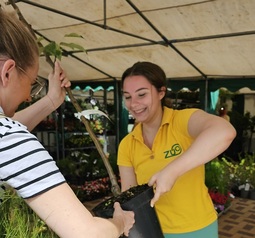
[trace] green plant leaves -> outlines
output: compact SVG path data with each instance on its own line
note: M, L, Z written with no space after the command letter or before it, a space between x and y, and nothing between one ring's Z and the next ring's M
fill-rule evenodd
M81 51L82 51L86 52L85 48L80 45L74 43L70 43L60 42L60 46L65 46L70 48L74 50L77 49Z
M54 42L50 42L48 45L44 46L43 52L45 55L52 56L56 56L54 57L58 59L61 60L62 54L62 49L60 48L60 44L59 46L56 42L52 41Z
M39 46L39 50L40 54L44 54L46 56L54 56L55 59L61 60L63 53L64 50L63 47L65 48L69 48L73 50L77 50L79 51L86 52L86 49L82 46L78 44L71 42L60 42L58 43L54 41L53 41L43 46ZM82 36L76 33L69 33L71 34L67 34L63 37L71 38L69 37L78 38L83 38ZM43 37L39 37L37 40L40 44L38 45L43 45L42 42L44 39Z
M22 198L18 196L14 190L10 188L7 188L4 194L3 201L0 206L1 221L0 222L0 237L11 238L15 237L39 238L57 238L58 236L54 234L52 230L47 227L46 223L41 220L38 216L26 203Z
M83 38L83 36L76 33L69 33L71 34L66 34L65 37L72 37Z

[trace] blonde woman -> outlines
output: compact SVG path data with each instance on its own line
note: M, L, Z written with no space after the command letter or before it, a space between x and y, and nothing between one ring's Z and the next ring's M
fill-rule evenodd
M66 182L63 176L57 167L53 159L45 149L39 142L36 137L29 132L36 124L62 103L64 91L64 86L69 86L70 82L66 77L65 73L57 62L55 65L54 72L49 75L49 82L56 85L51 85L48 94L34 105L23 111L15 114L19 104L25 101L29 101L35 92L30 89L35 89L40 90L40 82L36 79L39 67L39 54L36 42L33 37L20 21L13 15L0 10L0 28L1 32L0 37L0 179L14 188L17 192L27 203L48 225L58 236L66 238L78 238L82 237L93 238L99 237L112 238L117 238L123 233L127 235L134 222L134 216L133 212L123 211L118 203L115 204L115 211L112 219L105 219L94 217L91 214L77 198ZM20 122L12 119L11 117L21 120Z

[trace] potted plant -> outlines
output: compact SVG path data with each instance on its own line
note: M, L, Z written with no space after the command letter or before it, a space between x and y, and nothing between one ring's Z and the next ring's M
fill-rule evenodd
M74 185L72 184L70 185L71 187L74 191L76 195L79 199L82 202L89 201L101 198L109 195L110 193L110 184L109 177L104 177L106 178L99 178L94 180L88 181L83 182L81 185Z
M65 177L67 181L81 202L89 201L100 198L110 195L111 191L111 186L110 179L106 171L103 163L97 151L95 150L90 151L88 154L78 150L76 151L74 150L67 156L63 159L57 161L58 166L61 171ZM110 153L108 159L115 173L117 174L117 170L118 168L116 164L116 155Z
M220 215L228 210L234 197L231 192L231 184L229 171L226 166L224 162L217 158L205 164L205 183L208 188L208 191L214 205L215 209L218 213Z
M129 233L129 238L162 238L164 237L155 209L150 206L150 201L153 197L154 193L153 191L153 187L149 187L146 183L142 185L139 185L132 187L126 191L117 196L114 196L100 203L100 204L93 208L93 211L95 215L106 218L111 218L113 214L113 206L114 202L119 202L122 208L126 210L134 211L135 215L135 224L131 229Z
M251 192L255 185L255 159L254 155L246 153L243 156L239 155L239 161L234 161L228 158L222 158L223 162L227 165L228 170L230 174L232 190L235 194L236 196L240 196L244 198L249 198Z

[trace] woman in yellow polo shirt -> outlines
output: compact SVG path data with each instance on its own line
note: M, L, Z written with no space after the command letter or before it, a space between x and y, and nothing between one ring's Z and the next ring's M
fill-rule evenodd
M121 141L118 151L118 162L123 192L134 185L147 183L151 186L155 186L155 194L150 204L156 208L162 229L166 238L218 238L218 230L217 215L204 182L205 171L204 164L215 158L228 147L236 135L236 131L230 123L217 116L209 114L199 109L191 109L175 110L165 106L166 84L166 77L164 72L158 65L148 62L138 62L124 72L122 78L122 87L125 104L138 123L134 129Z

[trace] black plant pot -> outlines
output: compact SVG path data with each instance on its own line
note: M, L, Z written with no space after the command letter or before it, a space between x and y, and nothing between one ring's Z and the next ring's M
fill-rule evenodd
M231 188L231 192L234 196L239 197L241 196L241 190L239 190L239 185L235 185Z
M245 199L249 198L249 194L250 192L251 191L242 189L241 192L241 198L245 198Z
M113 207L114 202L118 201L121 205L122 209L130 211L134 211L135 215L135 224L131 229L129 233L129 238L164 238L157 215L155 209L150 206L150 201L153 197L154 193L153 188L146 185L140 185L133 187L126 191L115 197L112 197L103 202L98 205L92 210L95 215L100 217L107 218L111 218L114 210Z
M254 189L250 191L250 199L255 200L255 189Z

